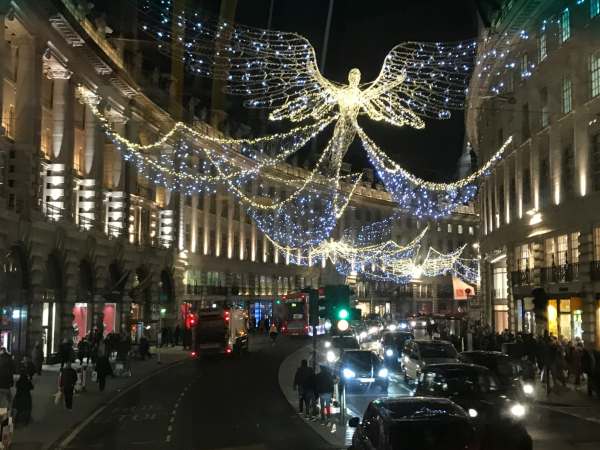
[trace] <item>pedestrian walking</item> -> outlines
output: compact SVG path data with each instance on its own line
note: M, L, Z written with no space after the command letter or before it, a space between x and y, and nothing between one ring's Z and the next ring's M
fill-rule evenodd
M83 365L83 361L87 358L87 362L89 363L90 344L88 340L84 337L79 341L79 342L77 346L77 356L80 361L80 365Z
M293 385L293 389L297 391L298 395L299 405L299 413L302 414L303 412L304 406L306 403L306 413L308 417L310 410L310 405L307 404L304 393L306 388L309 386L308 380L313 377L313 372L308 366L307 360L303 359L300 366L296 371L294 378ZM314 388L312 394L314 397Z
M60 362L60 368L62 369L67 362L71 363L72 361L73 346L66 337L61 344L60 343L58 354Z
M144 336L143 335L140 339L138 348L139 350L139 354L142 360L146 360L146 357L151 358L152 355L150 354L149 349L149 343L148 339Z
M278 330L275 324L273 323L272 323L269 330L269 336L271 337L272 341L272 345L274 345L278 335Z
M322 423L326 425L329 423L331 412L331 406L334 389L334 380L332 374L327 366L321 365L319 373L315 376L315 382L316 390L319 400L321 419Z
M99 355L96 363L95 368L97 375L97 379L99 386L100 393L104 391L106 384L106 379L108 375L113 375L112 367L107 354Z
M173 345L178 347L181 334L181 328L179 324L177 324L174 330L173 335Z
M75 386L77 384L78 376L76 371L71 366L71 361L66 361L62 369L61 369L59 386L64 398L66 410L72 410L73 406L73 398Z
M16 392L12 406L15 411L14 416L16 425L27 425L31 419L32 403L32 399L31 392L34 388L31 377L24 368L21 368L20 375L16 385Z
M31 352L31 359L35 367L37 376L41 376L42 372L42 368L44 359L44 355L42 347L39 341L36 341L33 348Z
M6 348L2 347L0 349L0 407L10 408L12 401L12 395L11 388L13 387L14 383L15 365L12 356L7 352Z

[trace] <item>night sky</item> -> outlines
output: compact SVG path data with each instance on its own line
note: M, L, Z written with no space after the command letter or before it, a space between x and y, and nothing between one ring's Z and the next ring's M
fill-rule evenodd
M397 0L393 1L335 0L326 64L324 71L325 77L345 83L349 69L357 67L362 71L362 81L370 81L377 76L386 55L393 46L403 41L454 41L476 37L476 23L473 3L469 0ZM365 118L361 123L380 146L397 161L424 178L435 180L446 180L453 177L457 160L462 151L464 135L463 111L455 111L452 119L444 121L428 120L424 130L377 125ZM297 32L308 38L315 48L320 62L328 4L328 0L274 0L274 7L272 29ZM265 28L267 24L270 0L239 0L236 20L241 23ZM356 141L346 158L357 169L370 166L361 147Z

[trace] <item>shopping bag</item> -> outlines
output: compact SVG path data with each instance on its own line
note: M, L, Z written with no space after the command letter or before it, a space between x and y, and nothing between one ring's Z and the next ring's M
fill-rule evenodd
M97 371L94 370L91 375L91 378L92 382L97 382L97 380L98 376Z
M61 402L63 393L59 389L54 395L54 403L55 405L59 405Z

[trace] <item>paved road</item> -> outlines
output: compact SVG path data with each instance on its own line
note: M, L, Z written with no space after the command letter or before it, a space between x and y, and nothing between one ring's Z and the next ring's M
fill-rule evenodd
M68 449L144 450L165 449L177 449L194 450L239 448L245 450L278 449L299 450L328 448L327 444L300 419L280 392L277 375L279 366L284 357L306 343L303 341L283 338L273 347L267 343L257 346L256 350L238 359L231 358L196 362L186 362L152 378L125 395L106 409L69 444Z

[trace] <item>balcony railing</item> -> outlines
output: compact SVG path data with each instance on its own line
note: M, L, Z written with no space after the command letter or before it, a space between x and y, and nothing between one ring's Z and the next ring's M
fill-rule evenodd
M533 280L533 269L525 269L511 272L511 281L513 286L521 286L528 285L532 284Z
M566 263L561 265L542 268L541 274L543 283L562 283L574 281L579 279L579 263Z

